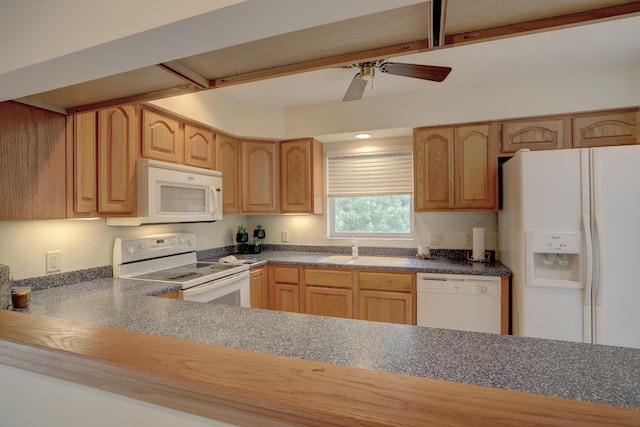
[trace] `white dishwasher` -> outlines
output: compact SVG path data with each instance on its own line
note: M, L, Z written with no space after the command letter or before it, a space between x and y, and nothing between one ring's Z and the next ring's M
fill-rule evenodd
M417 273L417 325L422 326L480 332L501 333L501 289L500 278L495 276L482 276L427 273Z

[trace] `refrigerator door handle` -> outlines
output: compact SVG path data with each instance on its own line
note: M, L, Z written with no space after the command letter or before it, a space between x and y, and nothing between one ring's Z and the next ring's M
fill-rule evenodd
M592 245L593 241L591 232L590 215L587 213L583 213L583 230L585 238L585 274L583 294L583 342L592 342L592 330L591 309L593 282L593 250Z
M597 278L595 282L594 293L594 303L596 307L600 307L602 302L603 284L601 278L604 277L605 259L604 246L602 243L603 238L601 213L597 213L594 215L594 219L597 236L598 254L598 271Z

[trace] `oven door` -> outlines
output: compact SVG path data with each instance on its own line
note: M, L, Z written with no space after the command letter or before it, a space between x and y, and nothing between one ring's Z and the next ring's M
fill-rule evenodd
M231 305L245 307L250 307L250 275L249 271L244 271L239 273L186 289L181 291L181 298L184 300L205 303Z

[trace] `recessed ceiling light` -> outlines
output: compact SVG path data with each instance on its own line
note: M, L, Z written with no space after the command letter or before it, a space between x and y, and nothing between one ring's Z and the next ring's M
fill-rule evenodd
M370 134L363 133L355 135L355 138L360 139L367 139L371 137L371 135Z

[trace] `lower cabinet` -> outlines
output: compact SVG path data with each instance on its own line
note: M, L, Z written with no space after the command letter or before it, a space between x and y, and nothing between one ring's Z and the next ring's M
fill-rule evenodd
M414 273L394 272L366 271L356 271L356 281L358 288L358 319L366 320L416 325L415 307L416 283Z
M275 265L269 265L267 269L268 285L268 308L276 310L327 316L406 324L415 324L415 274L407 272L381 271L350 269L340 269Z
M311 268L303 268L304 286L304 298L303 305L305 313L310 314L349 318L353 318L353 304L352 273L348 270L322 269Z
M287 266L269 266L267 271L268 281L268 308L275 310L293 312L300 312L299 268Z
M251 308L268 308L267 295L267 287L266 270L264 266L250 269L250 304Z

